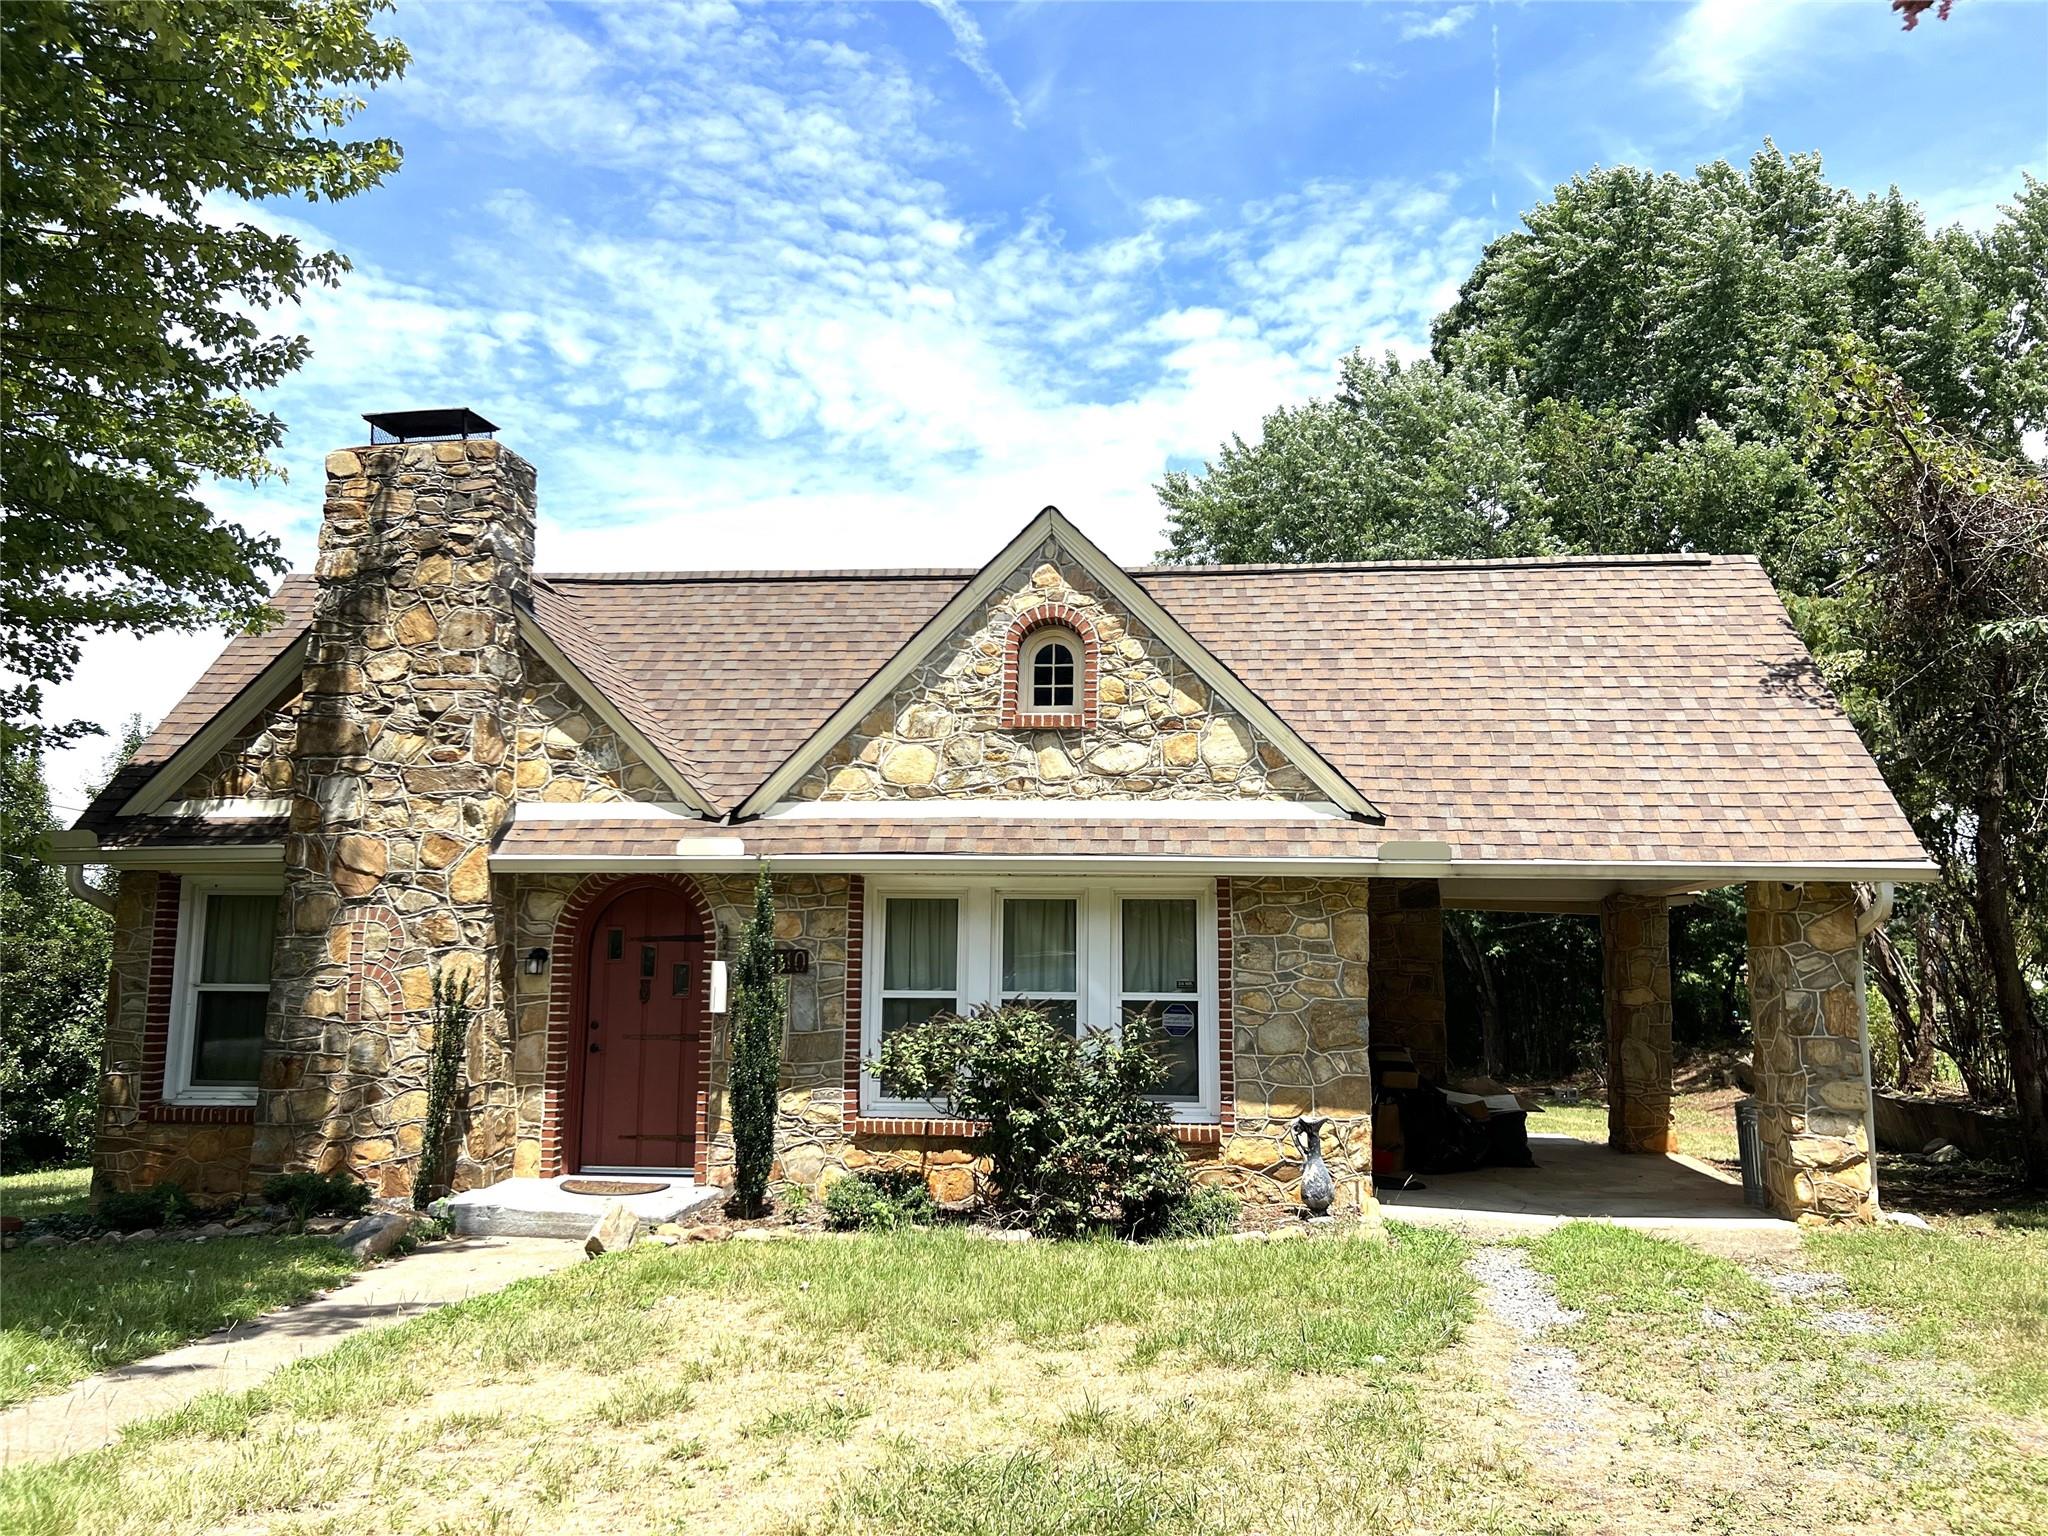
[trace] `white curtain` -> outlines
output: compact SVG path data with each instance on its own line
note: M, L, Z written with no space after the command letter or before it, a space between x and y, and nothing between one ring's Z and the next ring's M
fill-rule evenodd
M204 931L204 949L200 971L200 983L241 983L263 985L270 981L274 922L279 898L270 893L216 893L209 896Z
M958 901L951 899L921 899L891 898L887 907L883 987L885 991L951 991L957 987L958 933Z
M1189 994L1197 991L1196 932L1196 902L1190 899L1144 899L1123 902L1123 993L1140 995Z
M1077 902L1070 899L1006 900L1003 905L1003 991L1032 997L1077 991Z

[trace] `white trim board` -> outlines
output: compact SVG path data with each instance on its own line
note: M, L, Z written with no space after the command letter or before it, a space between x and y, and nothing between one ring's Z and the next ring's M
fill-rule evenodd
M119 809L120 816L158 814L178 784L221 749L281 692L287 680L302 678L306 661L307 637L296 638L189 739L166 759Z
M1055 507L1047 506L1033 519L735 809L733 820L751 819L771 809L871 710L902 683L934 647L987 602L1013 570L1050 539L1126 611L1147 627L1222 700L1254 725L1335 804L1357 819L1380 820L1381 812L1210 651L1196 640L1134 579L1093 544Z
M1352 820L1347 813L1333 803L1248 800L1162 800L1130 799L1006 800L936 799L892 801L783 802L760 817L758 821L979 819L996 821L1023 820L1091 820L1095 821L1168 820L1294 823Z

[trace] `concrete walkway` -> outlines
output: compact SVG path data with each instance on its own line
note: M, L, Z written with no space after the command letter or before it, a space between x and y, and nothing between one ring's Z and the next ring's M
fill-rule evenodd
M352 1336L579 1262L584 1257L577 1244L531 1239L471 1238L434 1242L403 1258L378 1265L321 1298L225 1329L197 1343L84 1380L62 1393L30 1400L0 1415L0 1467L87 1451L112 1442L127 1423L175 1410L206 1391L245 1391L292 1362L326 1353Z
M1597 1144L1559 1135L1530 1134L1529 1142L1535 1168L1485 1168L1463 1173L1418 1175L1419 1189L1404 1192L1381 1184L1376 1191L1386 1217L1417 1225L1449 1228L1484 1241L1525 1237L1552 1230L1571 1220L1603 1220L1720 1252L1761 1253L1799 1244L1797 1225L1745 1204L1739 1180L1708 1163L1683 1155L1626 1155Z

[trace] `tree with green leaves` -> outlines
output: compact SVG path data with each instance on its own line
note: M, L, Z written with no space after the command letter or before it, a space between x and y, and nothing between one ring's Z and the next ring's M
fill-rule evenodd
M84 635L110 629L149 632L261 621L269 573L283 568L276 541L218 518L200 497L208 479L256 482L280 472L271 458L285 425L249 399L303 364L310 350L304 336L271 334L259 315L316 284L334 285L348 262L239 216L236 203L292 195L339 200L374 186L400 163L389 139L345 140L338 133L364 105L359 89L399 74L407 53L370 25L389 0L44 0L0 7L0 146L0 331L8 361L1 387L0 663L22 680L0 690L0 728L48 742L90 728L40 725L41 688L72 673Z
M56 829L38 755L19 749L0 752L0 1161L9 1171L79 1161L90 1152L102 1047L111 926L107 914L70 894L62 870L46 861L48 835Z
M770 875L764 862L757 875L752 912L735 945L729 1020L729 1100L734 1149L734 1191L741 1213L751 1216L765 1212L767 1187L775 1159L775 1134L786 1012L786 989L777 966L774 937L774 905Z
M2048 888L2048 487L2037 467L2016 465L1934 421L1898 378L1859 347L1850 346L1833 372L1804 392L1814 452L1831 467L1843 543L1859 551L1858 563L1837 592L1809 604L1808 625L1827 638L1825 660L1840 691L1924 842L1941 862L1947 888L1968 902L2010 1065L2029 1180L2048 1186L2048 916L2041 893Z
M1521 426L1519 402L1509 393L1428 361L1407 366L1354 353L1342 360L1340 389L1334 399L1279 409L1267 417L1257 445L1235 437L1200 477L1170 471L1158 491L1170 514L1168 558L1236 563L1466 556L1487 557L1550 552L1560 548L1547 529L1547 504Z

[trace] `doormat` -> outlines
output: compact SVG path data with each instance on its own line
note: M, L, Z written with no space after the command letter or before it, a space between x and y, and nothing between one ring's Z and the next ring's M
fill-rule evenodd
M567 1179L559 1186L564 1192L582 1196L627 1197L656 1193L669 1188L669 1181L642 1181L599 1179Z

